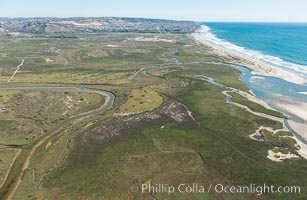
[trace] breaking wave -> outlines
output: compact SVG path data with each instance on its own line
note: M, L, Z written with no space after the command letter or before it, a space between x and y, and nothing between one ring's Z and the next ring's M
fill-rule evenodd
M269 55L266 55L260 51L250 50L227 41L219 38L211 32L211 30L208 26L202 25L202 26L198 33L205 40L225 49L226 49L241 55L250 57L250 58L259 60L263 62L272 66L278 67L291 72L295 73L300 76L307 78L307 66L305 66L289 62L282 59L281 58Z

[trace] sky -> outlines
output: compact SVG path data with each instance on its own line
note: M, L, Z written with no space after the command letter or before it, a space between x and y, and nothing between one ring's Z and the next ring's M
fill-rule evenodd
M153 18L165 19L186 20L200 21L207 22L211 21L236 22L240 21L243 22L307 22L307 0L0 0L0 17L106 17L130 17Z

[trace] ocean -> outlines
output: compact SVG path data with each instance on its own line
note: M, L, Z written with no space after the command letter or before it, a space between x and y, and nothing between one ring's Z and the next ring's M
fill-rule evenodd
M252 58L260 60L268 64L294 73L307 79L307 24L289 23L204 23L202 35L205 39L221 47ZM282 112L289 116L289 120L299 123L302 128L289 127L296 135L303 143L307 144L307 85L291 83L279 78L254 74L248 69L244 67L239 68L243 74L241 79L251 90L258 98L263 100L273 108ZM293 128L299 132L296 134Z
M260 60L272 65L294 72L302 76L307 77L307 23L204 23L209 29L209 36L211 32L212 40L221 45L233 50Z

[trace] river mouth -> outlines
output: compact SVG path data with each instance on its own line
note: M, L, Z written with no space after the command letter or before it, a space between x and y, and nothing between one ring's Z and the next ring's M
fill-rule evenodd
M307 95L303 93L307 90L307 86L288 82L282 79L274 77L260 75L254 74L247 68L243 66L231 65L233 67L241 71L242 72L241 81L245 83L252 92L260 99L267 103L270 107L283 113L287 115L286 124L289 128L299 140L305 144L307 144L307 104Z
M264 102L271 108L280 112L281 112L288 117L284 120L284 124L289 131L291 131L296 138L305 145L307 145L307 96L305 91L307 91L307 85L301 85L289 82L279 78L254 74L251 70L244 66L231 63L215 62L210 63L220 65L221 64L229 66L241 71L242 75L241 75L240 79L243 83L247 85L250 90L256 97ZM228 87L222 84L215 82L213 78L202 75L200 76L204 78L209 82L217 86L222 88L227 89ZM226 99L227 103L232 100Z
M250 92L246 92L235 88L230 87L218 82L216 82L214 78L203 75L197 75L197 76L210 83L225 90L221 93L226 96L226 103L230 103L242 108L251 113L255 115L279 122L283 124L283 129L275 129L269 128L273 135L280 131L292 132L293 136L292 138L296 140L299 150L298 150L303 157L306 158L306 151L307 144L306 135L307 125L306 121L299 117L301 113L300 114L300 110L295 110L291 112L285 112L289 107L293 107L293 103L286 106L285 109L280 109L278 105L282 100L289 101L290 97L286 98L280 98L281 94L277 95L278 98L276 102L273 101L277 99L270 98L271 96L275 97L277 92L273 89L275 93L270 93L269 94L270 90L266 90L267 86L267 82L265 80L266 76L259 76L255 77L250 70L243 66L238 65L229 63L220 63L222 64L229 65L241 71L242 75L240 79L250 88ZM256 112L252 110L247 106L232 101L232 97L230 93L236 93L267 108L274 109L283 113L285 117L278 116L278 117L268 114L261 112ZM285 94L290 93L293 91L286 87L283 95L287 95ZM262 83L253 85L255 79ZM257 93L258 96L251 95L251 93ZM264 127L260 127L255 133L261 129ZM251 138L254 139L254 135L250 135ZM287 118L285 114L288 114Z

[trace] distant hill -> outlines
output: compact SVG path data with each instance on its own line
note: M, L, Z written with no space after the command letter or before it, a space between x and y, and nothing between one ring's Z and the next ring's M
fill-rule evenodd
M74 18L0 18L0 34L20 33L41 34L75 33L84 33L107 32L130 32L153 33L160 33L158 32L167 33L189 33L194 31L199 28L200 24L195 22L187 21L162 20L158 19L127 18L105 17L93 18L76 17Z

